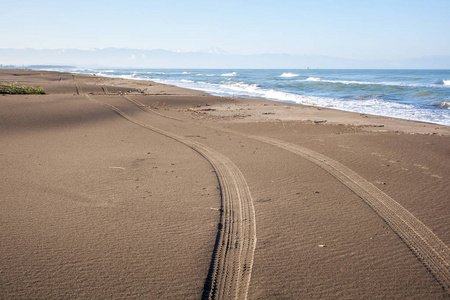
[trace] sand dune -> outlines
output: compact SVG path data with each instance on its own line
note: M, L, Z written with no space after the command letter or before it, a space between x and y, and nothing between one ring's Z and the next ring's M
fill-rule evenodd
M450 171L450 144L448 127L251 99L213 97L203 93L155 83L61 73L20 70L0 70L0 82L16 82L43 87L48 95L0 95L1 219L0 233L1 255L0 298L58 298L247 299L384 298L431 299L448 297L450 290L449 262L450 223L448 175Z

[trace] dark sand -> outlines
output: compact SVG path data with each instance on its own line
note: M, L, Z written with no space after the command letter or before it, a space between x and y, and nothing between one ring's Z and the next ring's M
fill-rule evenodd
M150 82L26 70L0 70L0 82L14 82L43 87L48 95L0 95L0 299L93 298L197 299L202 297L252 299L371 299L375 298L444 299L450 294L449 256L450 232L450 127L252 99L214 97L203 93ZM380 200L389 210L375 208Z

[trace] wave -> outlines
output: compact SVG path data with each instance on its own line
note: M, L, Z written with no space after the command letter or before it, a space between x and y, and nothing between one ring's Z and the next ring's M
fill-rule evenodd
M434 105L437 106L438 106L438 107L450 109L450 101L443 101Z
M336 80L330 80L324 79L317 77L310 77L304 80L300 80L298 81L321 82L332 83L351 84L355 84L368 85L372 84L383 85L397 85L397 83L377 82L372 82L356 81Z
M378 85L393 86L416 87L439 87L443 85L446 86L450 86L450 80L442 80L442 84L417 84L413 83L391 82L371 82L363 81L341 80L330 80L317 77L310 77L306 79L298 80L298 82L315 82L336 83L343 84L350 85L348 84L369 85Z
M299 80L302 81L317 81L332 82L339 82L337 81L326 80L316 77L310 77L304 80Z
M236 76L239 74L237 72L233 72L231 73L227 73L220 75L223 76Z
M143 72L143 74L154 75L178 75L183 73L170 72L154 71L149 71L147 72Z
M281 77L289 78L292 77L297 77L301 75L297 74L296 74L288 72L287 73L283 73L283 74L279 76Z

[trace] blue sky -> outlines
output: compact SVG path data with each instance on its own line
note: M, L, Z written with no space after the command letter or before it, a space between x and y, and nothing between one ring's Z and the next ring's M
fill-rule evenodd
M365 60L378 59L394 59L427 55L450 55L450 0L317 0L313 1L293 0L249 0L206 0L178 1L174 0L142 1L130 0L124 1L104 0L53 1L49 0L33 1L16 0L12 1L0 0L2 37L0 41L0 48L66 49L71 48L86 49L114 47L118 48L159 49L194 51L217 47L233 54L279 53L324 55Z

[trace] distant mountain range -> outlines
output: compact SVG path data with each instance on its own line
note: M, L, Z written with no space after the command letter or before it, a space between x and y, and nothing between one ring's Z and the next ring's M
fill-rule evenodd
M28 66L33 65L71 65L79 67L87 67L100 68L104 67L127 68L248 68L283 69L298 69L306 67L325 69L444 69L450 69L450 56L426 56L415 58L407 58L399 60L366 61L328 56L309 55L272 54L238 55L225 53L221 51L187 52L156 49L152 50L106 48L104 49L85 50L73 49L47 50L25 49L0 49L0 65Z

